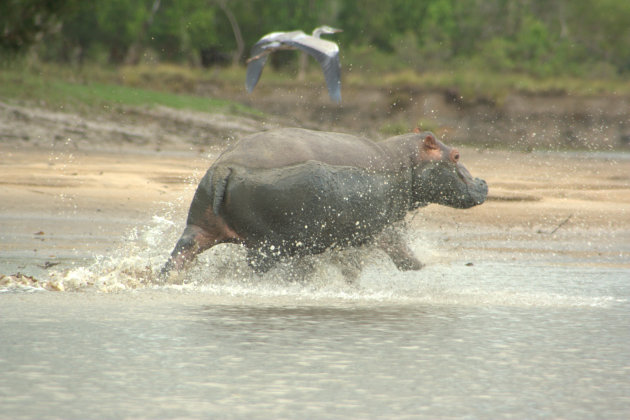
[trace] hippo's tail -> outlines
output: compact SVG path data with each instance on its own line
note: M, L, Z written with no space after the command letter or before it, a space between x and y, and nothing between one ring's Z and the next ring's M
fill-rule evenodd
M231 171L230 167L216 167L212 166L206 173L200 182L193 198L188 215L187 225L198 224L199 221L204 219L208 209L211 208L213 213L218 216L221 206L224 201L226 188Z
M228 179L232 172L231 168L225 167L220 167L213 171L212 182L213 187L214 185L214 194L212 208L215 215L219 215L219 211L224 199L225 192L228 181Z

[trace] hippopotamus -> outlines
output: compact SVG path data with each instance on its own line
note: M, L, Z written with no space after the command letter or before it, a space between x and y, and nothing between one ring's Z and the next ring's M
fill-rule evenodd
M423 266L404 242L398 230L391 227L403 220L408 212L431 203L464 209L484 203L488 190L486 181L472 176L460 162L460 153L437 140L433 133L416 131L377 142L347 134L292 128L285 128L249 135L225 150L211 166L201 180L191 203L185 228L161 272L164 277L172 270L182 271L201 252L221 243L239 243L247 248L247 261L256 271L265 272L283 257L322 253L328 248L355 246L373 242L382 248L400 270L417 270Z

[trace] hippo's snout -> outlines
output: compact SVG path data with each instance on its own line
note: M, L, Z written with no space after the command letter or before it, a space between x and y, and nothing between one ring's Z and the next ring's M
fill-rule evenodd
M469 207L470 207L482 204L486 200L488 192L488 186L485 180L479 178L475 178L472 183L472 185L469 185L469 192L472 203Z
M470 179L470 180L464 184L464 188L461 189L459 193L455 194L449 199L444 200L442 203L455 208L466 209L482 204L486 199L488 191L488 187L486 181L480 178Z
M488 187L485 180L478 178L473 178L469 171L459 162L456 167L456 173L465 186L465 192L462 196L460 201L455 203L454 207L461 208L469 208L483 203L487 197Z

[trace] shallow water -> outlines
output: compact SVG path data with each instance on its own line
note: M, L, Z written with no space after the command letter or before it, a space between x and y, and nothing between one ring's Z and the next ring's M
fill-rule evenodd
M427 266L419 272L400 273L380 251L368 248L321 255L284 263L262 276L249 272L240 246L220 246L204 254L179 285L158 286L151 280L178 235L178 226L164 218L155 218L148 227L133 230L117 249L106 254L73 247L71 235L57 240L68 245L60 265L40 272L39 282L31 284L8 283L0 291L0 418L315 418L545 418L627 418L630 414L630 296L630 232L584 236L584 231L560 231L554 235L519 232L459 230L445 243L443 231L428 231L409 239ZM15 252L0 260L2 272L33 263L32 257Z

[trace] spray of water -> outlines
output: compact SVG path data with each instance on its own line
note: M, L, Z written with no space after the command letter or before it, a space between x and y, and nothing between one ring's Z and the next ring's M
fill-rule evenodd
M321 304L342 302L352 304L369 302L383 304L544 306L606 306L614 303L615 299L605 294L598 296L584 296L570 289L570 283L565 282L566 273L558 271L558 279L553 280L548 266L516 266L497 261L484 263L466 264L461 250L446 247L439 237L417 231L407 232L407 241L426 266L420 271L400 272L383 251L372 246L327 251L323 254L282 260L266 273L258 274L247 265L245 247L232 244L219 245L201 254L194 265L165 284L159 281L158 274L181 231L176 202L146 225L133 229L122 239L118 248L107 255L95 255L91 263L63 270L49 270L49 277L44 279L22 278L0 284L0 289L41 290L108 293L138 291L154 291L184 293L198 293L214 297L213 301L240 299L244 302L290 302L294 304ZM543 283L534 281L542 270L546 270Z

